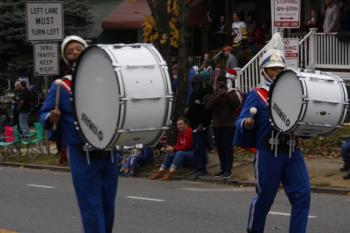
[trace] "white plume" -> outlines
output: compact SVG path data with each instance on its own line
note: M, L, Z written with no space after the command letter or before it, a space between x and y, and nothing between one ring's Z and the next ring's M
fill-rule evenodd
M267 46L265 51L266 51L274 49L280 50L284 55L284 47L282 38L280 34L281 33L275 32L277 33L274 33L270 41L269 40L268 46Z

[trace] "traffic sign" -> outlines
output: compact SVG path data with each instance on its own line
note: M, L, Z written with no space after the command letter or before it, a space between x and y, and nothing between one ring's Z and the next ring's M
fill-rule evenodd
M273 26L277 28L299 28L300 26L300 16L301 0L272 0L273 2L272 7L273 5Z
M26 17L27 39L29 41L56 41L63 40L63 21L63 1L52 1L48 2L34 1L26 1Z
M284 46L284 50L286 62L286 66L290 68L298 68L299 62L299 53L298 48L299 50L298 42L299 44L299 39L297 38L284 38L283 40Z
M34 75L37 76L58 75L59 75L59 53L58 44L56 43L37 43L35 44L34 45Z

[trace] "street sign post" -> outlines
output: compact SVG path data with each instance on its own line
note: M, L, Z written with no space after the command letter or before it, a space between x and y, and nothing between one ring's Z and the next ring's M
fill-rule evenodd
M300 16L301 0L271 0L271 5L273 12L272 11L273 26L276 28L299 28L300 26Z
M59 74L59 55L58 44L56 43L38 43L34 44L34 67L35 67L34 71L35 76L60 75Z
M26 18L27 40L30 41L56 41L63 40L63 1L52 1L48 2L34 1L26 1Z
M289 68L298 68L299 54L298 50L299 46L298 47L299 39L297 38L284 38L283 40L284 46L284 50L286 62L286 66Z

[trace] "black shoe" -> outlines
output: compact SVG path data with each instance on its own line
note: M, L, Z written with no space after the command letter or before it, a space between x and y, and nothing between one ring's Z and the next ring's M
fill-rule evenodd
M200 171L195 173L192 175L193 180L194 179L197 179L201 177L208 176L209 175L207 171L203 172L204 171Z
M344 180L350 179L350 171L346 173L343 177L343 179L346 179Z
M343 167L342 166L339 170L342 172L344 172L350 170L350 163L345 163L344 162Z
M225 173L221 171L221 172L214 174L214 177L222 177L224 174Z
M233 173L225 172L222 177L225 179L227 179L231 178L232 174Z

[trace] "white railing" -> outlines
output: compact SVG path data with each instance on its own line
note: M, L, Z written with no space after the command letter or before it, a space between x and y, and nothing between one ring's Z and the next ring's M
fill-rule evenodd
M267 44L242 68L235 68L237 72L237 77L235 85L244 93L249 91L253 88L255 87L262 81L260 76L259 65L259 61L265 49L268 45L269 44Z
M315 29L310 29L310 31L306 37L302 40L299 43L300 63L300 67L304 68L315 69L331 69L344 70L349 71L350 67L350 42L343 42L338 40L335 33L317 33Z
M313 27L299 42L299 68L317 69L341 70L345 72L350 72L350 42L343 42L338 40L335 33L317 33ZM241 89L242 92L247 92L258 85L261 81L259 67L259 60L262 54L267 45L262 49L242 68L236 68L238 75L236 82L236 86ZM293 36L299 38L301 35L295 35Z

